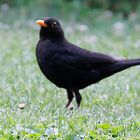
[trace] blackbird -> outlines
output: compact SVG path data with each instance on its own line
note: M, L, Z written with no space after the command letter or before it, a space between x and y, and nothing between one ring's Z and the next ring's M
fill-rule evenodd
M69 107L74 97L75 96L78 107L79 107L81 102L82 98L79 92L79 90L84 88L92 84L99 82L99 81L112 75L123 70L136 65L140 65L140 58L138 59L125 59L119 60L108 55L96 52L92 52L79 47L71 43L65 38L63 29L62 29L61 25L57 19L49 17L47 17L41 20L38 20L35 22L41 26L40 33L40 38L37 45L36 49L36 53L37 61L42 72L48 79L58 87L66 89L68 98L68 102L65 107Z

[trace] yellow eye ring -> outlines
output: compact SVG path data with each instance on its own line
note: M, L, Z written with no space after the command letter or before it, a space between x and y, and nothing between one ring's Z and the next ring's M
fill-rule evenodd
M51 26L53 27L53 28L57 26L57 22L53 22Z

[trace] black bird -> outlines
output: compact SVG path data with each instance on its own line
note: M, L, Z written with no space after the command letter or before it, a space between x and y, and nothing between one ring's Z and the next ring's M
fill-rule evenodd
M40 33L40 38L36 48L36 55L39 66L43 74L53 83L58 87L66 89L68 97L68 102L66 106L67 107L69 107L71 102L72 102L73 97L75 96L78 107L79 107L81 102L82 98L79 92L79 90L84 88L90 85L98 82L103 79L123 70L136 65L140 65L140 59L118 60L112 57L105 54L95 52L91 52L87 50L80 48L77 46L71 43L65 38L63 30L58 20L57 20L53 18L47 17L42 20L38 20L35 22L41 26Z

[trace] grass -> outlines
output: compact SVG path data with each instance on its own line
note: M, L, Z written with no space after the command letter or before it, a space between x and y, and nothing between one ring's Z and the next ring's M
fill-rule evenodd
M76 109L72 111L65 110L64 107L67 101L67 96L65 90L57 88L44 77L40 71L37 64L35 54L35 49L38 39L38 30L39 30L31 19L27 18L20 20L16 19L13 15L17 13L8 13L11 19L4 19L2 14L0 17L1 19L0 28L1 33L0 36L0 82L0 140L30 139L35 140L39 139L43 140L50 139L78 140L82 139L87 140L93 139L100 140L106 140L110 139L119 140L140 140L140 97L139 99L140 91L140 67L131 68L104 80L81 91L83 99L80 110ZM65 21L65 19L62 20L63 25L67 38L74 43L79 45L84 48L110 54L121 57L132 58L140 57L140 42L139 38L140 34L139 30L140 30L138 19L125 21L117 16L117 18L113 17L106 20L106 16L98 15L95 20L90 23L90 19L87 18L84 26L80 23L75 21L71 22ZM114 25L119 21L124 27L120 32L116 31ZM23 109L19 109L19 104L24 103L26 107ZM74 100L73 102L76 107L76 104Z

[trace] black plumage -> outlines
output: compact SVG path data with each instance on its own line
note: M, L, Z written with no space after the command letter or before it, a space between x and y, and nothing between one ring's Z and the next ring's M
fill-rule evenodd
M87 50L80 48L66 40L63 30L60 24L56 19L47 17L48 18L46 18L42 20L38 20L37 23L41 26L40 33L40 37L36 50L36 55L39 66L43 74L53 83L57 86L61 88L63 88L67 90L68 98L68 102L66 106L68 108L74 96L75 95L78 106L79 108L82 98L79 92L79 90L84 88L90 85L98 82L103 79L123 70L136 65L140 65L140 59L124 60L118 60L108 55L95 52L91 52Z

